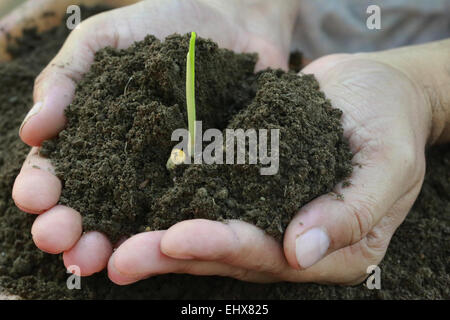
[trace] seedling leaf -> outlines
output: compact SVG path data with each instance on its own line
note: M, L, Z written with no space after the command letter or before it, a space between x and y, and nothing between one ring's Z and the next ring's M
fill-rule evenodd
M190 139L189 140L189 154L192 158L195 153L195 137L196 133L195 126L196 117L195 98L195 49L196 33L191 31L191 35L189 49L187 56L186 81L186 97L188 120L188 127Z

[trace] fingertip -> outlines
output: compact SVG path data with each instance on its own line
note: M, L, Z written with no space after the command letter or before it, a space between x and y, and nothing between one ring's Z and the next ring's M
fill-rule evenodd
M40 146L43 141L53 138L65 127L66 119L63 111L65 106L58 107L54 107L38 102L32 108L24 120L22 125L19 131L19 135L23 142L30 146Z
M189 248L193 246L192 242L188 240L190 238L189 234L183 233L179 233L186 229L184 225L180 222L168 229L164 235L161 240L160 247L161 252L169 257L176 259L188 260L193 259L192 255L187 253L191 251Z
M145 274L151 269L154 263L164 258L160 250L160 241L164 231L154 231L152 232L146 232L135 235L123 242L114 253L114 267L116 271L123 275L129 276L133 276Z
M80 237L82 232L82 219L80 214L76 211L70 208L59 205L38 216L34 222L31 230L33 241L40 250L53 254L57 254L67 250L74 246L77 241Z
M108 276L113 282L119 285L126 285L149 277L154 275L161 274L171 273L181 269L184 265L184 261L173 259L163 254L160 249L160 243L162 237L166 231L153 231L138 234L125 241L114 253L108 263Z
M291 221L286 229L283 241L283 248L285 257L289 265L293 268L299 270L305 269L310 267L316 263L324 257L328 250L330 245L330 239L324 226L328 225L325 221L330 220L330 214L327 215L326 205L329 200L324 197L319 197L308 204L297 213Z
M81 72L76 71L77 69L76 62L72 61L70 68L61 66L67 64L68 55L72 56L71 51L63 48L59 53L39 75L36 79L34 89L33 96L36 103L30 110L23 122L19 131L19 135L24 142L31 146L38 146L44 141L55 137L66 125L65 109L71 102L73 98L76 84L74 78L80 78Z
M133 277L127 276L119 272L116 267L115 264L114 253L109 260L108 265L108 276L111 281L116 284L121 286L131 284L140 280Z
M25 212L36 214L41 213L56 205L60 198L62 187L60 180L54 175L47 171L35 168L28 168L21 171L17 177L13 186L12 197L16 205Z
M106 236L98 232L92 231L83 234L76 244L69 250L64 252L63 257L64 263L66 267L73 266L73 265L78 266L81 272L81 276L88 276L101 271L107 266L109 258L111 257L113 251L112 244Z

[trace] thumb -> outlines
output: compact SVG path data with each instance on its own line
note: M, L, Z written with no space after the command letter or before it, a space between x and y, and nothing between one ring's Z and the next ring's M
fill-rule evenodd
M422 158L423 151L411 129L410 121L405 115L403 106L415 107L418 103L410 86L402 86L405 80L390 69L386 70L378 64L373 64L365 60L352 59L351 55L334 55L319 59L306 67L302 72L315 74L322 89L344 113L342 121L346 137L354 154L353 160L355 164L349 187L338 186L333 194L324 195L315 199L301 209L288 226L284 239L284 251L289 264L296 269L305 269L313 265L329 254L339 249L353 245L363 239L379 222L410 190L421 178L421 167L417 161Z
M354 170L351 185L347 187L339 186L335 193L324 195L314 200L301 209L291 222L286 231L284 241L284 248L286 257L291 267L304 269L310 267L327 255L339 249L355 244L364 238L393 206L400 199L409 191L402 173L401 162L393 159L381 150L375 153L362 150L356 155L360 164ZM371 159L361 163L361 158ZM364 153L372 155L362 157Z
M284 249L286 258L291 266L298 269L310 267L327 255L339 249L353 245L361 240L389 213L394 206L400 203L421 180L423 176L424 160L422 143L426 140L412 133L410 121L405 115L402 107L415 108L420 102L416 101L414 91L408 86L402 86L404 80L389 70L389 81L382 68L364 61L345 61L349 56L340 56L320 59L307 67L307 71L315 73L324 91L344 111L343 124L351 148L354 153L353 162L358 164L354 168L350 187L339 186L334 194L324 195L314 200L301 209L291 222L286 231L284 239ZM359 68L364 65L368 66L363 78L357 75L363 74ZM376 84L379 91L374 90L372 84ZM382 87L378 84L386 80ZM367 105L361 106L363 100Z

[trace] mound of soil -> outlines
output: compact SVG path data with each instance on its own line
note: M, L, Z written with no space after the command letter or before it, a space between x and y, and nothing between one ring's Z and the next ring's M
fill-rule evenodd
M179 128L187 128L185 93L186 56L190 36L171 35L162 42L151 36L125 50L106 49L99 52L90 71L79 84L73 102L67 110L68 127L55 139L44 144L40 154L50 157L63 184L61 202L83 213L84 229L104 231L113 240L142 231L166 229L180 220L199 218L219 220L240 219L257 225L279 240L291 218L301 206L317 196L331 191L336 184L351 174L351 154L340 123L341 111L332 108L312 75L299 76L279 70L267 70L254 75L255 55L234 53L220 48L212 41L198 38L196 45L196 90L197 119L202 121L203 129L280 129L279 169L276 175L260 175L261 165L184 165L171 173L165 167L172 148L178 143L171 141L172 132Z
M35 217L22 212L15 207L11 197L11 188L29 149L19 140L18 131L22 120L32 105L32 90L34 79L56 53L69 33L63 22L60 27L39 35L30 29L14 48L14 61L0 64L0 293L4 291L29 299L226 299L393 299L450 299L450 248L447 244L450 240L450 145L435 147L427 152L427 172L421 193L411 211L392 239L389 249L381 265L382 290L369 290L364 286L347 287L306 284L251 284L220 277L198 277L186 275L167 275L154 277L130 286L120 287L111 283L104 272L82 279L82 290L68 290L66 286L67 275L60 256L46 254L35 248L30 235L31 224ZM87 16L100 11L105 8L83 9L82 13Z

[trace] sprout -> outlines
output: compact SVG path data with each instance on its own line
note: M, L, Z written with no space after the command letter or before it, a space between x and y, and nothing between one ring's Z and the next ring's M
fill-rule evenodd
M169 158L167 162L166 166L168 170L172 170L175 166L185 162L186 156L193 157L195 153L195 140L196 130L195 125L196 119L195 96L195 49L196 33L191 31L191 36L190 40L189 49L187 56L186 69L186 98L188 121L189 138L188 147L188 156L182 150L178 149L173 149Z
M189 140L189 156L193 157L195 153L195 123L196 119L195 96L195 48L196 34L195 32L191 32L190 44L189 51L187 55L186 78L186 97L188 120L188 127L190 139Z
M168 170L170 170L174 168L176 166L181 164L185 162L186 158L186 154L180 149L174 148L171 153L169 160L167 162L166 166Z

